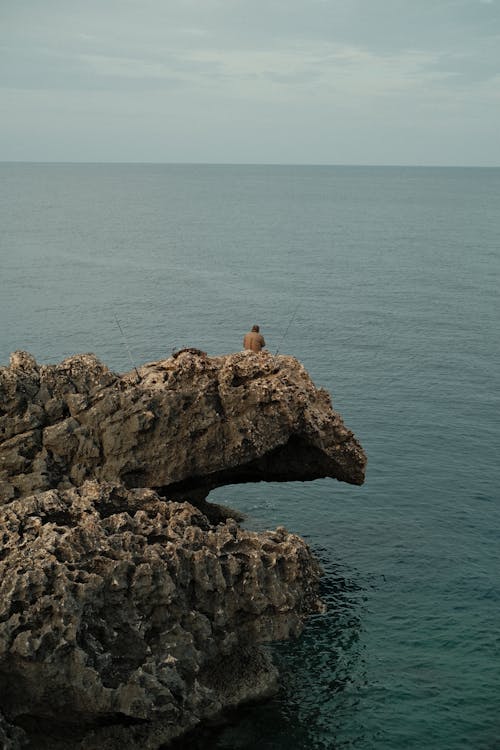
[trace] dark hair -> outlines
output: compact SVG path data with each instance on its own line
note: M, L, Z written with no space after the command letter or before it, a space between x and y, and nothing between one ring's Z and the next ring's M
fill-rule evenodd
M259 332L260 329L258 325L253 325L252 330L254 332Z

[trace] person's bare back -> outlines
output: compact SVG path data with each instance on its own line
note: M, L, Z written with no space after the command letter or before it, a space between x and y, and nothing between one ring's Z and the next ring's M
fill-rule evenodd
M244 337L243 341L243 345L244 349L250 350L256 353L260 352L265 345L264 337L260 334L260 330L258 325L254 325L251 330Z

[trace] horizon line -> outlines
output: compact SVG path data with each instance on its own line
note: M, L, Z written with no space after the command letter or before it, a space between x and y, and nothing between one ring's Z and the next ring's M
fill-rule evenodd
M116 160L104 161L46 160L0 160L0 164L19 165L23 164L38 165L101 165L154 166L212 166L235 167L303 167L346 168L403 168L426 169L499 169L500 165L454 164L421 164L399 163L392 164L372 163L354 163L282 162L248 162L174 161L120 161Z

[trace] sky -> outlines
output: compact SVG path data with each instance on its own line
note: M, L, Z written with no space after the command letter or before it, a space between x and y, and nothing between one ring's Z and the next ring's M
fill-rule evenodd
M459 166L500 166L500 0L158 0L0 0L0 161L30 161L321 164L396 164Z

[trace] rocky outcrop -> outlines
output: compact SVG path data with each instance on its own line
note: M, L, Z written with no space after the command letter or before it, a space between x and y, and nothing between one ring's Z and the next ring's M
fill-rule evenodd
M319 569L304 541L282 528L258 534L241 529L230 513L205 500L212 487L239 482L309 480L325 476L357 484L363 483L366 460L363 450L331 405L329 394L315 387L302 365L292 357L244 352L212 358L192 348L119 377L92 355L70 357L57 366L39 366L28 352L14 352L9 367L0 368L0 748L17 750L25 745L36 750L153 750L227 708L268 694L276 685L277 673L261 643L299 635L305 616L322 608L317 596Z
M304 615L320 608L316 593L319 570L303 540L282 529L258 534L242 530L233 520L212 527L205 516L188 503L165 502L151 489L131 489L88 482L78 489L49 491L4 505L0 512L1 553L0 568L0 705L7 719L30 731L44 721L49 727L50 747L57 746L58 732L64 748L155 748L224 708L265 694L274 687L276 675L273 665L256 644L299 634Z
M149 364L120 378L90 354L72 357L55 366L39 366L27 352L14 352L9 368L0 368L0 498L3 502L47 489L81 486L85 480L112 481L131 487L151 487L170 497L205 497L213 487L240 482L310 480L325 476L356 484L363 483L366 459L362 448L334 410L327 392L314 386L304 367L293 357L245 352L211 358L196 350L187 350L169 359Z

